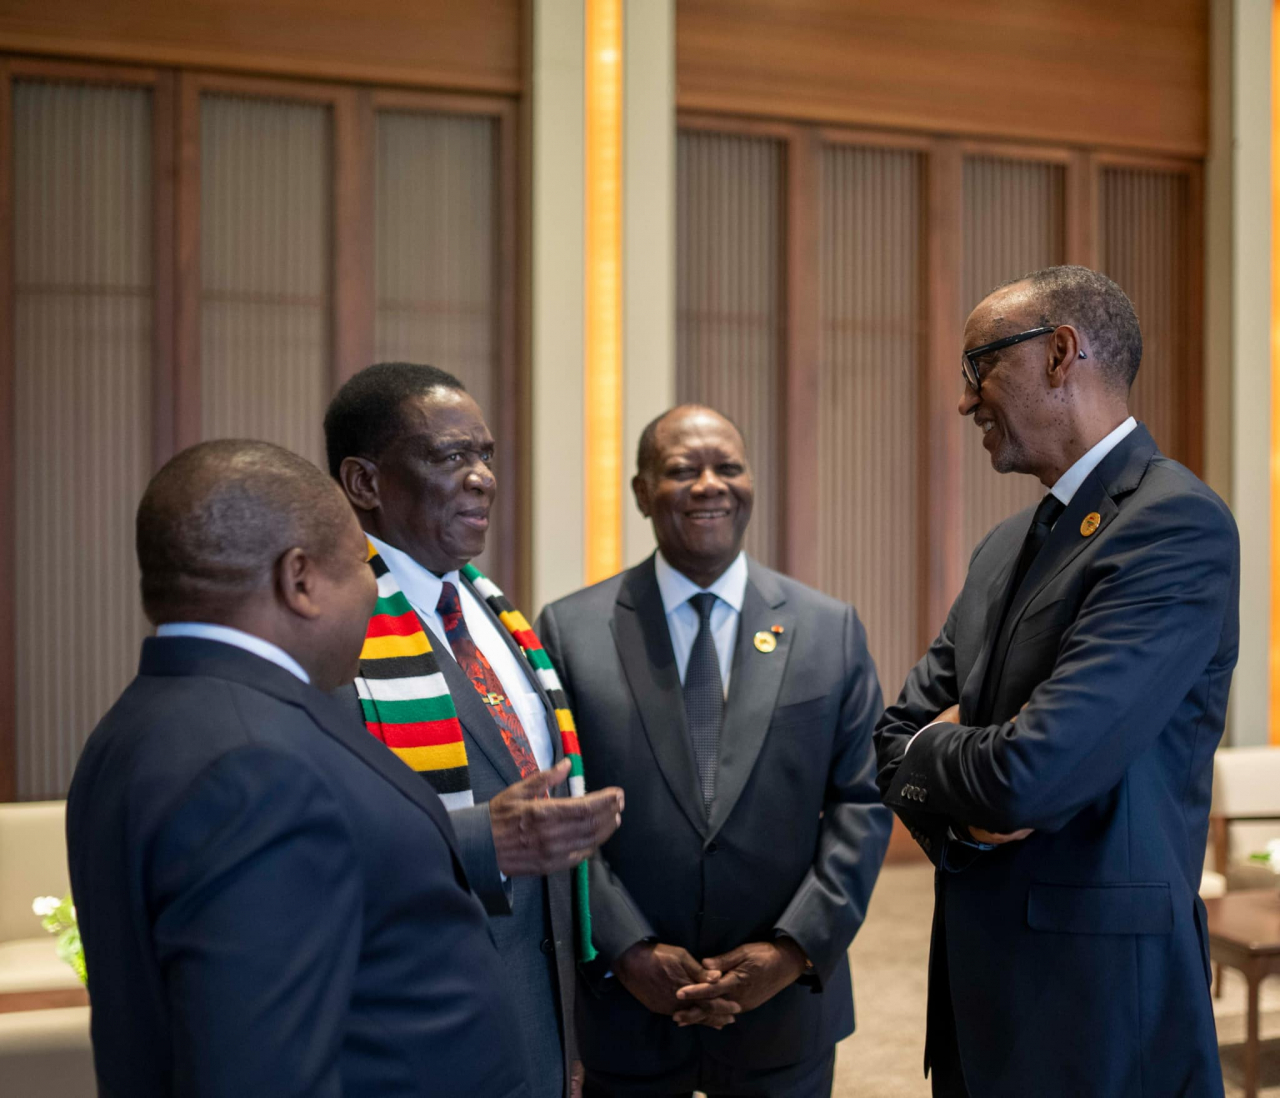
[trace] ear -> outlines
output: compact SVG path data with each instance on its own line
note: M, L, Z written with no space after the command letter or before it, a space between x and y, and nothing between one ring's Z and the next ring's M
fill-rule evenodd
M307 620L313 620L319 617L323 611L317 601L318 587L318 572L316 561L301 548L295 547L286 551L276 562L273 575L275 592L279 600L293 613Z
M638 474L632 478L631 485L638 510L646 518L650 518L650 504L649 487L644 475Z
M1060 325L1047 341L1049 345L1047 367L1049 386L1056 389L1063 387L1076 365L1088 357L1083 345L1081 333L1071 325Z
M359 511L372 511L377 509L380 503L377 465L368 459L348 456L342 460L339 471L339 480L345 494L352 505Z

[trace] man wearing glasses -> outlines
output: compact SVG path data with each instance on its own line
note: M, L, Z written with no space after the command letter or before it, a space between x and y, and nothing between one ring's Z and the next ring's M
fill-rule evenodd
M1042 502L997 525L975 548L964 586L938 635L876 727L880 788L937 866L925 1064L936 1095L982 1098L1120 1098L1135 1095L1223 1094L1209 990L1204 908L1197 895L1206 841L1213 754L1221 735L1238 637L1238 537L1224 503L1188 470L1164 456L1127 407L1143 344L1133 304L1109 278L1077 266L1037 271L996 290L975 308L965 327L960 414L972 417L996 471L1035 475L1048 490Z

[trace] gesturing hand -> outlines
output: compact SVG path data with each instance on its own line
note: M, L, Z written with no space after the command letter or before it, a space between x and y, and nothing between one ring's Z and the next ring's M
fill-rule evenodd
M546 792L566 779L570 769L570 762L565 758L553 767L533 775L505 789L489 801L490 820L499 870L508 876L540 876L569 869L585 859L618 828L624 803L623 790L612 786L579 798L548 798Z
M684 987L677 992L677 998L695 1008L711 997L725 999L738 1005L743 1012L755 1009L795 981L803 972L807 962L804 952L793 939L781 938L775 941L747 943L721 956L704 960L703 965L710 970L718 970L721 974L718 980ZM674 1016L680 1022L682 1012Z
M712 991L686 1010L677 995L679 990L690 985L711 988L720 977L719 971L700 965L683 947L639 941L616 959L613 966L614 974L634 997L653 1013L675 1016L679 1024L704 1024L718 1029L733 1022L734 1017L741 1009L738 1004L719 997ZM689 1016L682 1019L676 1012Z

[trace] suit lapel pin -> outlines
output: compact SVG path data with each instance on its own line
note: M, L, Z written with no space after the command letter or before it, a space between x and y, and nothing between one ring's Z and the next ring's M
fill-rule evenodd
M784 627L780 624L774 624L771 628L771 632L775 634L781 636L784 632Z
M1094 534L1099 527L1101 519L1099 512L1091 512L1081 521L1080 532L1084 537L1088 537Z
M759 631L754 636L753 642L756 649L763 653L771 653L776 649L777 641L775 637L771 632Z

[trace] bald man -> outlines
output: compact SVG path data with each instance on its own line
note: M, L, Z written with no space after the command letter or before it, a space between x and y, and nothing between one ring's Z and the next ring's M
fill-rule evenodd
M537 628L583 729L583 761L589 786L626 785L629 821L602 846L603 862L592 869L593 940L613 973L578 998L579 1039L590 1095L761 1095L820 1098L831 1090L835 1043L854 1029L847 949L861 923L886 847L892 817L878 802L871 734L882 705L877 675L855 610L751 560L741 548L755 496L742 436L731 422L710 408L683 405L656 419L642 433L633 490L638 508L652 523L659 551L637 567L546 607Z
M467 886L445 810L434 793L326 695L354 675L376 591L360 530L339 489L313 465L273 445L228 440L201 444L178 455L151 480L136 517L143 606L157 633L143 644L140 672L91 735L76 770L67 805L70 875L86 952L98 1092L107 1098L300 1098L528 1095L522 1062L510 1052L516 1023L482 906Z

